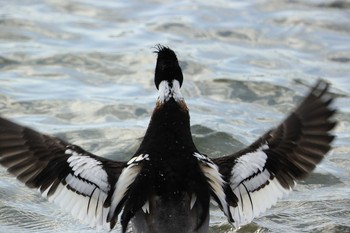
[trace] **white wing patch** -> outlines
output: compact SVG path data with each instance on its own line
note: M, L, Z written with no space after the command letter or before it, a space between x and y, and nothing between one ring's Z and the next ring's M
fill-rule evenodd
M232 170L231 183L234 186L233 189L236 187L244 180L263 170L267 159L267 155L262 151L258 151L256 152L248 153L238 158Z
M190 209L192 209L197 199L197 198L196 194L192 193L190 205Z
M225 182L219 172L217 165L212 162L209 158L203 155L198 153L194 153L194 155L200 162L200 167L203 173L206 177L210 186L210 187L215 194L219 200L224 212L227 216L229 216L227 204L226 200L226 196L223 189Z
M262 188L257 191L251 192L244 187L244 185L239 185L233 192L238 198L238 207L230 207L230 211L235 222L234 223L235 227L237 228L242 225L247 224L260 214L264 212L277 202L277 200L281 199L284 195L288 194L291 190L287 190L283 188L276 178L269 180L269 183Z
M127 165L130 165L134 163L136 164L141 161L144 160L149 160L149 155L147 154L144 155L142 154L138 156L136 156L130 159L127 163Z
M147 202L142 206L142 211L143 209L144 213L148 214L146 213L150 213L149 208L150 208L149 205L149 201L145 201Z
M68 165L73 170L61 182L53 194L48 197L48 201L53 202L59 206L64 210L70 213L82 222L98 229L103 228L110 231L110 224L106 221L109 208L102 207L105 201L110 187L107 174L103 168L101 162L93 158L83 154L79 154L71 149L67 149L64 153L72 155L67 160ZM42 193L45 198L52 185Z
M236 228L250 222L257 216L273 205L285 195L291 191L282 187L278 181L265 167L267 159L267 154L261 149L266 149L264 145L255 152L248 153L237 159L235 164L232 169L230 183L231 189L238 199L237 207L230 206L229 209L234 220L234 224Z
M79 155L75 152L73 152L73 156L69 157L67 161L74 172L74 176L78 177L78 176L95 184L99 186L102 190L106 191L109 190L108 176L105 170L102 169L102 164L101 162L90 157L89 156ZM71 151L69 148L66 152L67 155L67 151Z
M129 160L127 164L128 166L122 170L121 174L115 186L115 189L113 193L111 206L109 212L108 217L108 221L110 221L114 217L114 213L116 209L122 200L125 196L130 186L134 181L139 173L142 167L142 166L139 165L140 162L145 160L149 160L149 155L147 154L141 154L141 155L133 157L133 158ZM145 207L145 211L150 209Z

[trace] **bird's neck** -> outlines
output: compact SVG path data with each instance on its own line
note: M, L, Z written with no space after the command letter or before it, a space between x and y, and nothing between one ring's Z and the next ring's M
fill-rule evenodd
M194 145L190 128L190 119L187 107L184 101L175 101L173 98L164 103L158 102L154 110L150 123L140 147L139 153L150 153L150 151L161 154L171 154L192 153L197 150Z

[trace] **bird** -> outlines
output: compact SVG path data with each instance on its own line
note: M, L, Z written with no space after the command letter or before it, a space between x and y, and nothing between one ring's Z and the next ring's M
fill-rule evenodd
M174 51L167 46L156 45L157 58L154 76L154 82L158 95L148 127L139 147L128 161L116 161L96 155L57 137L47 135L0 117L0 164L29 188L37 189L46 198L57 205L77 219L93 228L111 230L119 223L123 233L131 227L134 233L185 233L189 232L204 233L209 232L210 202L215 203L221 210L231 225L237 228L250 222L275 204L279 200L291 192L297 181L305 179L322 160L331 149L331 144L335 137L331 132L338 122L334 118L337 109L332 108L333 98L329 91L330 84L319 79L307 95L283 121L268 131L247 147L239 151L213 158L199 151L194 143L191 132L189 109L180 90L184 80L181 67Z

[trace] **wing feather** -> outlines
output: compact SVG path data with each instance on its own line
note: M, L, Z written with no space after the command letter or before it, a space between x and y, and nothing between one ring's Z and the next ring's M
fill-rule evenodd
M247 223L273 205L280 199L291 191L297 181L306 177L324 157L327 152L331 149L331 143L335 137L328 132L335 127L336 122L331 120L335 112L330 106L333 100L328 93L328 84L320 80L309 94L293 112L277 127L269 131L248 147L235 154L214 159L213 162L217 164L220 172L223 176L226 182L228 187L225 188L228 200L230 213L229 220L231 216L236 227ZM234 196L228 194L229 192L233 192Z
M126 163L112 161L89 153L77 146L69 144L60 139L41 134L31 129L24 127L2 118L0 118L0 164L8 168L8 171L29 187L39 189L43 196L48 198L49 202L54 202L64 210L70 213L76 218L93 227L102 228L109 230L114 227L116 221L107 221L107 215L110 209L110 203L106 202L109 196L113 195L113 188L119 177Z

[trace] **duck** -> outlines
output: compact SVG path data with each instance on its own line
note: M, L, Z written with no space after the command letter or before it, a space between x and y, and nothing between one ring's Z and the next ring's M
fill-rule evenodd
M116 161L96 155L57 137L47 135L4 118L0 116L0 164L29 188L37 189L43 196L77 219L93 228L111 230L115 228L117 223L121 225L121 232L126 232L130 227L134 233L205 233L209 232L210 202L215 203L221 210L231 225L237 228L250 222L275 204L280 199L290 193L297 182L306 178L322 160L331 149L331 144L335 137L331 132L338 122L333 117L336 111L331 105L334 99L329 92L329 83L320 79L294 110L281 122L244 149L214 158L200 152L195 145L191 132L189 109L180 90L184 80L181 67L174 51L167 46L156 45L157 58L154 76L154 82L158 95L149 124L140 146L128 161Z

